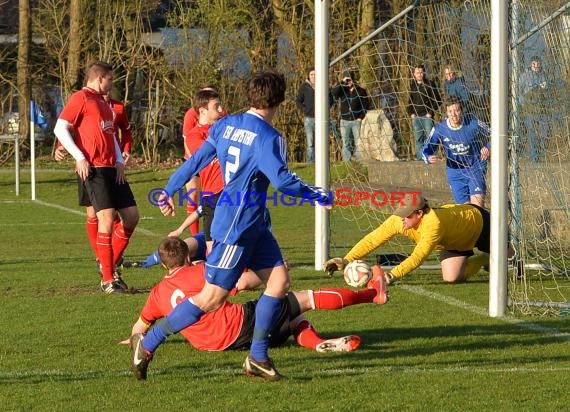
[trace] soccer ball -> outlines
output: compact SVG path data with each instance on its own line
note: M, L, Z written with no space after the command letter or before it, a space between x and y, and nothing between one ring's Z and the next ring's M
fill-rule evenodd
M356 288L360 288L366 285L370 279L372 275L371 269L367 262L363 260L356 260L351 262L345 267L344 272L344 278L346 283L350 286Z

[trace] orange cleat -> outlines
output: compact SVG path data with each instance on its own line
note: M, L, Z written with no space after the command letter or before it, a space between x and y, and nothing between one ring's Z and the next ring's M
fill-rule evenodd
M389 296L386 284L384 273L380 266L376 265L371 267L372 271L372 279L368 282L367 287L377 290L377 294L372 301L377 304L382 305L389 301Z

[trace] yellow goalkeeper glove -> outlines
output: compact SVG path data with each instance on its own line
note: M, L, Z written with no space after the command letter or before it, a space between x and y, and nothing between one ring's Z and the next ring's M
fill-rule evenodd
M341 258L332 258L324 263L324 270L326 273L327 271L329 276L332 276L335 271L342 271L349 262L345 259Z

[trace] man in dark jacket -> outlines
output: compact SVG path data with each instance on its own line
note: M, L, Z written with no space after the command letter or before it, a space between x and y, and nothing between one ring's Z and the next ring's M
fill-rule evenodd
M360 129L361 123L370 107L370 103L368 94L366 90L358 85L354 80L354 76L350 71L343 72L341 83L333 88L331 92L334 98L340 100L340 110L341 118L340 123L341 135L343 142L343 148L342 153L343 161L350 161L353 154L357 160L361 157L359 152L356 150L360 136Z
M304 126L306 137L306 160L309 164L314 162L315 123L315 81L316 77L315 70L312 66L307 72L307 78L300 87L295 101L298 107L303 111L304 117ZM331 120L330 127L335 137L339 134ZM329 108L332 106L333 100L329 92Z
M416 160L422 160L421 154L423 145L426 141L433 127L435 114L441 104L441 99L437 85L432 81L426 78L424 64L417 64L413 70L413 79L410 85L410 90L408 112L412 120L412 127L415 139L416 147Z

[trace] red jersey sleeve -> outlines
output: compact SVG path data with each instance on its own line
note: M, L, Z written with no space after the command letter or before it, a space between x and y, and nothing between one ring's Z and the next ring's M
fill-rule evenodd
M152 290L140 314L140 317L142 321L149 325L151 325L159 319L166 316L163 312L161 308L159 296L157 287L152 289Z
M120 135L120 140L119 144L122 152L125 153L130 153L132 148L132 142L133 140L130 122L129 122L127 113L125 105L121 102L112 99L112 109L114 113L114 122L116 134L118 138Z

